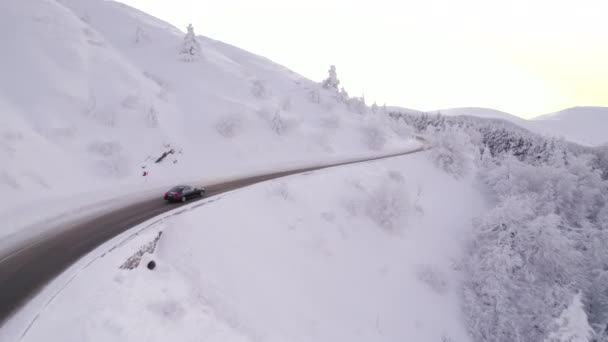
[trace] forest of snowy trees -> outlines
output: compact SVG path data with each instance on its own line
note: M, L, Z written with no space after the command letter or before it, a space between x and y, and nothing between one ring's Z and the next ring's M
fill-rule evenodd
M438 166L457 177L467 174L474 175L487 190L492 209L473 223L474 237L462 265L466 277L463 292L463 307L471 336L476 341L571 341L608 342L608 146L593 148L576 145L559 139L542 137L505 121L467 117L446 117L439 115L391 113L392 119L409 126L435 146L430 155Z

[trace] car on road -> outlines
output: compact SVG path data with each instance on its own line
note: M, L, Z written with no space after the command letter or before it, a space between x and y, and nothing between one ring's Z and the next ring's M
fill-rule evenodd
M185 202L190 199L198 197L203 197L205 194L205 189L186 185L180 185L172 188L164 194L164 199L170 202Z

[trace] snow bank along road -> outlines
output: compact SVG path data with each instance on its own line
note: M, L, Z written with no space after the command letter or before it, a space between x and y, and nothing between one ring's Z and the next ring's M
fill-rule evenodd
M79 222L70 224L56 233L18 247L7 254L0 253L0 323L4 322L21 304L36 292L46 283L74 262L97 246L128 229L153 217L181 206L181 204L167 204L160 195L149 198L116 210L104 213ZM248 177L206 186L208 197L261 182L285 176L338 166L371 161L405 155L420 152L423 148L369 158L364 158L345 162L322 165Z

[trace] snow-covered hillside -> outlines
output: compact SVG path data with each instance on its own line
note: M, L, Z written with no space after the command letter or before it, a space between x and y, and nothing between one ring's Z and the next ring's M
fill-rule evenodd
M0 58L0 158L0 188L3 207L28 200L30 193L36 193L37 198L58 193L86 192L93 188L142 181L142 166L149 172L148 181L172 179L196 179L207 176L281 165L355 153L374 153L401 148L408 138L400 137L382 123L379 115L363 115L358 112L369 110L347 99L268 60L223 43L202 37L197 37L194 44L200 46L200 56L188 56L183 53L185 33L168 24L120 3L97 0L71 0L49 1L24 0L0 2L0 39L6 52ZM169 151L168 157L158 164L153 162Z
M532 119L526 120L511 114L487 108L466 107L468 108L452 108L429 112L430 114L439 113L450 116L459 115L468 115L483 118L500 119L511 122L530 130L551 137L561 137L576 143L588 146L597 146L608 143L608 107L575 107L567 109L554 113L539 116ZM396 110L402 112L408 112L408 110Z
M536 129L541 132L544 130L550 134L555 133L563 136L567 139L581 144L597 146L608 143L608 107L574 107L554 113L539 116L533 119L530 123L538 128Z
M470 341L460 310L461 281L460 264L466 242L471 236L471 219L485 211L484 199L472 184L474 175L470 170L464 178L456 178L431 164L432 153L427 152L393 159L318 171L261 184L189 206L191 210L174 213L131 240L128 233L98 249L53 283L0 331L0 340L12 340L24 332L33 316L40 314L21 341L57 340L66 341L197 341ZM149 271L145 266L152 259L156 264L155 270ZM142 257L136 253L143 246L146 251Z
M514 115L504 112L488 108L472 107L462 107L460 108L453 108L443 109L431 112L432 113L440 113L443 115L447 115L451 116L456 115L466 115L479 117L484 118L501 119L519 124L527 121Z

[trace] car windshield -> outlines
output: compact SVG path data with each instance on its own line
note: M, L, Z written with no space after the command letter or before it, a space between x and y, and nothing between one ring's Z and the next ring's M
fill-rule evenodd
M178 186L171 188L169 192L181 193L185 188L185 186Z

